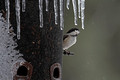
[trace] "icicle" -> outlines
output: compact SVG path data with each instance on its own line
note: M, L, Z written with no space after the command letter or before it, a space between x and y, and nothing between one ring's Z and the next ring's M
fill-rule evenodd
M85 0L81 0L81 19L82 25L82 29L84 29L84 14L85 4Z
M55 19L55 24L58 24L58 4L57 6L58 0L54 0L54 7Z
M80 7L81 9L81 0L78 0L78 17L81 18L80 13L80 9L81 11Z
M20 0L15 0L15 4L16 14L17 28L17 39L20 39Z
M9 33L10 22L9 17L10 19L10 4L9 0L5 0L5 2L6 14L7 25L8 33Z
M22 12L25 12L26 4L26 0L22 0Z
M73 7L74 13L74 24L77 25L77 7L76 0L72 0Z
M43 0L39 0L39 13L40 23L40 27L43 28Z
M48 7L49 1L48 0L44 0L46 1L46 11L48 11Z
M63 10L63 5L64 7L63 2L63 0L60 0L60 29L63 30L64 26L64 21Z
M66 6L69 11L70 0L67 0L67 2Z

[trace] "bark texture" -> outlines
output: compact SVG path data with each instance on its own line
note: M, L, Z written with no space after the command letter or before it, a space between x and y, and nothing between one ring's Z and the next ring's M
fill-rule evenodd
M40 28L39 25L40 24L39 21L39 0L26 0L26 11L24 12L23 13L21 8L21 36L20 40L17 40L18 46L16 49L20 51L21 54L23 54L23 58L33 66L33 70L31 80L51 80L51 74L52 74L50 71L52 65L56 63L60 64L59 66L61 66L62 62L62 32L60 29L59 22L58 25L55 25L54 4L53 0L49 0L49 10L50 11L46 12L45 0L43 0L43 28ZM10 0L10 20L11 24L14 29L14 32L17 33L16 21L15 10L15 0ZM4 0L1 0L0 3L0 8L1 12L3 9L5 12ZM58 74L57 76L53 75L56 79L61 76L60 75L59 73L58 75L59 68L58 66L58 71L56 68L56 70L53 74ZM12 38L15 40L16 40L17 37ZM58 17L58 23L59 21L59 15ZM58 3L57 3L58 5L60 4ZM22 9L22 4L21 7Z

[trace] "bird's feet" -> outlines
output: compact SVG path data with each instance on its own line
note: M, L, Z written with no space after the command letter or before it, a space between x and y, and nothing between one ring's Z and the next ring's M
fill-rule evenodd
M64 50L63 54L66 55L74 55L73 52L68 51Z

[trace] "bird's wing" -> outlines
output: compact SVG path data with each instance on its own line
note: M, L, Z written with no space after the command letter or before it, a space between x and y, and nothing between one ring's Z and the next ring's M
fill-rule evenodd
M63 38L63 42L68 36L70 35L64 35Z

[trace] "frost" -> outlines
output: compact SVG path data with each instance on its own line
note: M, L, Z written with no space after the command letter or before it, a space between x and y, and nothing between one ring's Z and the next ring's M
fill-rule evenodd
M44 0L46 1L46 11L48 11L48 7L49 1L48 0ZM55 0L55 1L56 1L57 0Z
M13 40L13 37L16 35L12 32L10 32L8 35L7 24L3 22L5 21L1 16L3 14L0 13L0 80L13 80L13 73L12 75L13 71L12 73L13 65L14 63L19 60L24 61L25 61L21 56L23 55L18 53L20 52L18 51L16 51L15 48L17 47L17 43ZM10 31L14 30L11 28L10 28Z
M15 0L15 6L16 12L16 16L17 28L17 39L20 39L20 0Z
M64 4L63 6L63 0L60 0L60 29L63 30L64 26L64 17L63 8Z
M58 24L58 4L57 6L58 0L54 0L54 7L55 19L55 24Z
M22 12L25 12L26 6L26 0L22 0Z
M74 24L77 25L77 7L76 0L72 0L73 7L74 17Z
M40 23L40 27L43 28L43 0L39 0L39 15Z
M9 33L10 22L9 17L10 19L10 4L9 0L5 0L5 4L6 14L7 25L8 33Z

